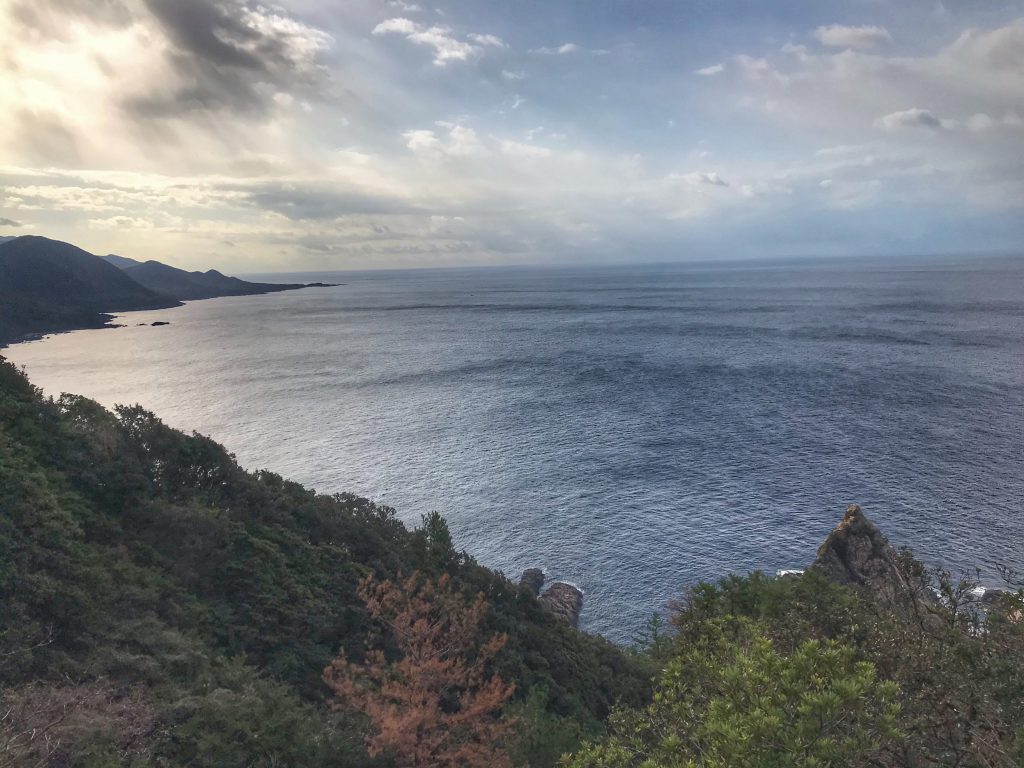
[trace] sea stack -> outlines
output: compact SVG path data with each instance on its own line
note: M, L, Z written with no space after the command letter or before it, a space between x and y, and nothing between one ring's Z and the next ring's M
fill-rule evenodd
M896 552L878 528L862 511L858 504L850 504L843 519L821 545L811 569L819 571L832 581L841 584L862 587L880 604L903 614L909 610L915 613L922 603L934 602L934 597L925 589L917 589L899 567Z
M584 596L582 591L573 585L563 582L556 582L549 587L540 598L541 603L554 614L564 619L574 627L578 627L580 614L582 610Z

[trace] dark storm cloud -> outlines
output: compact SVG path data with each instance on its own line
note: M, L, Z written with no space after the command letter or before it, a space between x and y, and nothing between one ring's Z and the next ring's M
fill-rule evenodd
M257 24L256 20L270 21L270 12L261 7L248 6L238 0L144 0L144 5L163 34L170 48L170 62L182 85L175 89L156 88L148 94L127 99L125 105L130 113L143 118L169 117L198 112L217 112L262 113L268 110L276 93L312 92L323 72L312 63L310 50L316 47L316 32L267 23Z
M145 0L145 5L161 24L169 39L175 43L180 53L195 57L206 64L217 67L238 68L264 72L270 71L260 57L246 49L247 45L257 43L269 56L280 55L280 41L261 39L258 33L241 21L241 6L237 3L214 0Z

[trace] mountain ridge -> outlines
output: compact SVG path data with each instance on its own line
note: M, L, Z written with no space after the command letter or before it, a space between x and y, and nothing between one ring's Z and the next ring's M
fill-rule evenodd
M189 272L154 261L143 262L116 255L98 256L69 243L33 235L0 240L0 347L50 333L107 326L112 318L111 313L179 307L183 301L230 296L254 295L310 287L329 287L324 284L289 284L253 283L225 275L216 270Z
M80 328L102 327L111 319L108 313L169 308L181 305L177 299L158 294L139 284L114 266L74 245L37 236L24 236L0 244L0 345L31 336Z
M205 272L183 270L155 260L149 260L120 267L127 275L140 284L157 293L172 296L180 300L195 300L225 296L254 295L303 288L305 284L281 284L253 283L234 277L227 276L215 269L210 269Z

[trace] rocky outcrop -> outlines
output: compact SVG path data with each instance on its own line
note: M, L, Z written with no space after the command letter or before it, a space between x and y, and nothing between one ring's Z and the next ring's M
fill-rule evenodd
M878 603L901 613L922 613L921 609L935 600L931 592L912 583L899 567L895 550L877 527L862 511L858 504L850 504L842 520L819 548L816 559L811 567L836 583L863 587Z
M539 596L545 581L545 575L542 569L536 568L531 568L524 571L521 577L520 586L525 587L531 591L534 596Z
M584 596L582 590L570 584L563 582L555 582L541 595L546 576L543 570L538 568L531 568L524 571L520 580L520 586L530 590L539 600L544 607L557 616L564 619L574 627L578 627L579 619L582 609Z
M583 604L584 595L582 591L573 585L563 582L556 582L549 587L540 598L541 603L554 614L566 620L574 627L578 627L579 619Z

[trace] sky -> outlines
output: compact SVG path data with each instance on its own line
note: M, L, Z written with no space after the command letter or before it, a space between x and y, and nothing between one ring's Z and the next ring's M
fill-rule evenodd
M0 235L40 234L76 243L94 252L248 272L534 263L633 262L803 256L1024 253L1024 1L740 0L191 0L0 0Z

